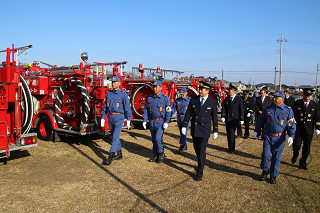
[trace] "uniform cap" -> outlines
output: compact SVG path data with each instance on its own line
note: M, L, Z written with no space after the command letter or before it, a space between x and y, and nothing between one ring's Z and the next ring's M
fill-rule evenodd
M199 86L200 90L202 88L210 89L211 87L212 86L208 83L203 81L199 81Z
M113 76L112 78L112 82L121 82L120 78L117 76Z
M187 91L188 90L184 87L183 87L179 89L178 93L181 95L181 94L185 94Z
M162 82L160 80L156 80L153 82L153 86L158 86L156 85L162 86Z
M285 98L285 95L283 91L277 90L276 90L273 95L273 96Z
M311 88L303 88L303 93L308 96L312 95L312 93L313 95L315 90Z
M238 90L238 88L231 84L230 84L228 88L228 90L232 89L236 91Z

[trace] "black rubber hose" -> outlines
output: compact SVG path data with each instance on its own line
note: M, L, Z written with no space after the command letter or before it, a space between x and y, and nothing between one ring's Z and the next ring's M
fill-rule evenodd
M30 90L25 80L21 75L20 77L20 81L22 84L21 91L21 95L23 100L25 112L25 116L23 120L22 129L22 134L27 134L31 128L33 117L33 104L32 95Z

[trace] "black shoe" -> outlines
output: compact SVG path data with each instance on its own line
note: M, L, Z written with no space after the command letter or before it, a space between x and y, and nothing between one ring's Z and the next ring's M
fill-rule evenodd
M187 150L187 143L186 143L183 149L183 150Z
M202 177L198 176L196 176L195 179L195 181L202 181Z
M296 163L297 159L294 155L291 160L291 163L294 164Z
M264 169L259 179L261 181L265 181L267 178L268 173L269 175L269 171L264 171Z
M115 155L115 153L113 152L111 152L107 160L102 162L103 165L110 165L111 164L113 159Z
M270 182L268 183L272 184L276 184L276 177L271 175L270 178Z
M249 137L250 136L246 135L245 134L244 139L248 139Z
M114 160L119 160L123 158L122 153L122 151L120 150L116 153L118 154L114 156L113 159Z
M300 162L299 168L304 170L308 170L308 169L306 164L301 164Z
M165 156L163 152L161 153L159 153L159 157L158 158L157 163L162 163L164 160Z
M184 150L187 150L187 145L184 146L180 145L179 151L180 155Z
M228 150L228 153L233 154L235 154L235 150Z
M150 158L149 162L156 162L157 161L159 156L158 153L156 153L153 155L154 156Z

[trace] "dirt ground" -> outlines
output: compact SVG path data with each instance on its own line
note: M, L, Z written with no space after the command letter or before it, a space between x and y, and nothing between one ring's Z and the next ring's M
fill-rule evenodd
M224 124L219 123L219 135L217 140L210 139L207 149L207 159L203 181L197 182L192 179L195 174L194 168L197 164L190 133L188 135L188 150L182 154L177 153L179 146L179 131L176 123L170 123L169 128L165 131L164 138L166 160L161 164L148 162L151 152L152 144L149 130L136 129L124 130L121 135L124 156L123 160L115 161L109 166L102 166L101 162L108 157L109 151L111 145L109 136L66 137L62 142L51 142L39 141L37 147L15 153L6 166L0 161L0 182L1 186L0 201L0 212L7 212L319 212L320 208L320 174L319 139L315 137L313 143L310 156L308 160L309 170L305 171L298 168L298 164L291 165L292 149L286 145L282 158L280 173L276 185L271 185L266 182L261 182L257 180L261 173L260 166L260 160L262 149L262 141L251 138L246 140L241 138L236 140L236 155L227 154L227 141ZM251 136L253 131L251 126Z

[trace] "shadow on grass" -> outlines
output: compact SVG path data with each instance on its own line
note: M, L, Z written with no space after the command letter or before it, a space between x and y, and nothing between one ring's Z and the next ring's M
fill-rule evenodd
M5 165L9 162L13 160L14 160L27 157L31 156L29 152L27 151L29 150L18 150L10 152L10 157L8 158L0 158L0 162L4 164Z
M161 212L167 212L155 203L149 199L144 195L132 187L123 180L113 173L107 169L99 163L85 153L73 144L69 143L68 143L69 145L85 157L98 167L109 175L125 187L134 194L147 203L153 208Z

